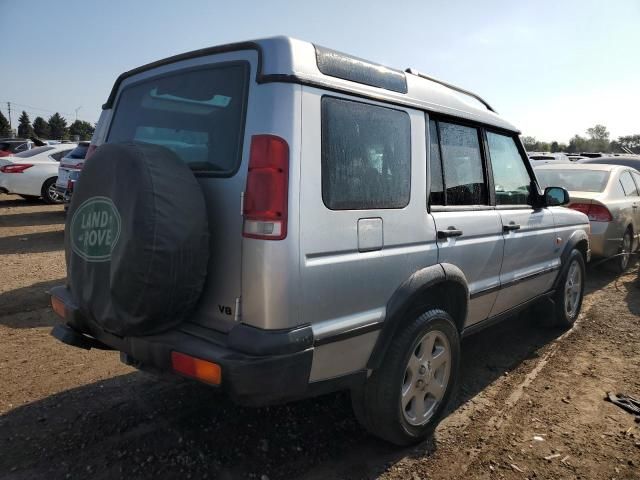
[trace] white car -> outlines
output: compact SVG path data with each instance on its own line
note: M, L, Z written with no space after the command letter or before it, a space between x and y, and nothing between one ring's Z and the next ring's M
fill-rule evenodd
M75 176L72 180L70 177L71 173L79 173L83 167L86 155L90 146L90 141L80 141L74 149L67 153L61 160L59 164L58 177L55 185L58 193L64 197L68 195L69 180L75 181L79 176Z
M55 184L58 174L59 161L78 145L74 144L60 144L37 147L10 157L0 158L0 192L19 195L26 199L42 198L47 203L53 204L62 202L62 196L56 191Z

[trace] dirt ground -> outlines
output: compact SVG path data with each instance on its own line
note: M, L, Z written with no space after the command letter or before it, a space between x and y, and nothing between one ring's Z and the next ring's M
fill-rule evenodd
M117 352L83 351L60 344L48 334L56 319L48 306L47 289L64 281L63 227L64 215L61 207L28 202L0 194L0 479L88 478L353 479L370 478L393 479L640 479L640 425L631 414L604 400L606 391L623 392L640 398L640 286L635 271L618 278L600 268L588 268L588 293L578 325L568 333L540 328L530 312L464 340L460 389L447 418L440 424L433 439L410 449L398 449L365 434L352 416L348 394L342 393L282 406L258 409L239 408L208 388L186 382L164 382L120 364Z

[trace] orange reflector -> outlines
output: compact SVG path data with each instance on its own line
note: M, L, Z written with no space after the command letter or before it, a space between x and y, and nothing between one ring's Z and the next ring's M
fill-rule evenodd
M51 305L54 312L63 319L66 318L66 310L64 302L58 298L54 296L51 296Z
M206 383L217 385L221 385L221 368L218 364L200 359L178 352L173 351L171 354L172 367L174 371L183 375L197 379Z

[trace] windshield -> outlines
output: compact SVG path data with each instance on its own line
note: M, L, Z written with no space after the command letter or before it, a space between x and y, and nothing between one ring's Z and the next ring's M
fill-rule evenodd
M248 80L248 64L244 62L233 62L201 69L182 71L142 81L126 88L121 92L107 139L108 143L135 141L151 143L165 147L171 150L194 171L207 172L223 175L234 173L240 163Z
M28 158L39 154L50 150L54 150L55 148L56 147L48 146L45 146L41 147L36 147L30 150L25 151L15 155L14 157L23 158Z
M563 170L553 169L536 169L535 173L539 181L541 187L544 188L551 186L562 187L569 191L596 192L601 192L606 188L610 173L609 171L591 170L576 169Z

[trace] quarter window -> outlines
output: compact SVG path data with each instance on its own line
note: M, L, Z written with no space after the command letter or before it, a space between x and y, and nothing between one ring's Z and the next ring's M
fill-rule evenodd
M629 171L626 171L621 174L620 178L620 182L626 196L638 196L637 190Z
M507 136L491 132L487 132L487 138L490 158L494 181L496 202L497 205L525 205L529 203L531 179L518 149L512 137Z
M323 97L322 102L321 162L322 174L322 197L326 206L332 210L404 208L408 203L410 196L410 173L411 169L410 154L410 121L407 113L399 110L330 97Z
M479 133L476 128L443 122L439 122L439 129L445 189L446 205L484 205L488 203L479 139Z

